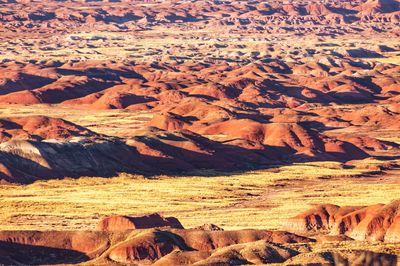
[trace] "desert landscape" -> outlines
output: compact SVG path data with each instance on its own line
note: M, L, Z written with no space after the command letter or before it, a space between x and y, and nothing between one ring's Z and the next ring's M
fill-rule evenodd
M398 265L400 261L400 2L396 0L298 0L278 1L192 0L188 1L158 0L0 0L0 247L0 265L263 265Z

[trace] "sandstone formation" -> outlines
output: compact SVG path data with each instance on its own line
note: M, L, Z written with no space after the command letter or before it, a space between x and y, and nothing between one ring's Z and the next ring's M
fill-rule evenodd
M128 216L113 216L107 217L100 221L97 227L98 230L107 231L117 231L133 229L140 229L162 227L167 227L174 228L183 229L183 227L179 221L179 220L174 217L164 217L157 213L148 215L134 217Z
M284 227L290 231L302 234L317 234L344 235L356 240L367 241L374 241L397 242L399 241L399 207L400 202L397 200L385 205L380 204L369 206L358 206L340 207L336 205L319 205L295 217L289 219Z

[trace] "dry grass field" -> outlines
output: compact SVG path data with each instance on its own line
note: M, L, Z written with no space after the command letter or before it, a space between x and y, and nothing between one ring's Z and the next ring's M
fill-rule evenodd
M25 105L14 105L10 106L4 105L0 106L0 117L12 117L17 116L19 117L35 115L47 115L51 113L52 117L67 119L67 120L87 128L98 133L112 136L123 137L134 135L136 131L142 127L145 122L152 118L152 114L145 111L113 110L92 110L81 106L53 105L42 104L42 105L29 106Z
M371 172L371 165L379 165L385 162L371 161L365 162L357 162L358 167L350 169L336 162L305 163L279 167L262 171L213 176L214 173L204 173L191 176L170 177L162 176L147 177L123 174L111 179L86 177L75 180L71 179L42 181L29 185L12 185L0 187L0 197L2 208L0 223L1 230L14 229L92 229L98 220L104 216L112 214L133 215L156 212L177 217L181 220L184 226L189 228L206 223L215 223L227 229L257 228L279 229L286 219L308 208L311 204L330 203L341 205L365 205L379 203L387 203L398 197L398 187L400 181L397 177L400 171L394 170L383 172Z

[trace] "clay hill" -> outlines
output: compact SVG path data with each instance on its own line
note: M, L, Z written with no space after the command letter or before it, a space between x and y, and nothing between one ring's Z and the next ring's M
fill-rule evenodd
M329 265L334 265L344 263L355 263L375 265L395 265L397 260L395 255L362 250L325 250L313 251L314 243L325 242L324 238L318 237L316 239L282 231L254 230L225 231L217 226L203 226L193 229L184 229L177 218L171 217L164 217L159 214L132 217L122 216L111 216L100 220L96 231L0 231L0 262L5 265L16 264L66 264L87 263L91 265L235 265L281 263L286 265L310 263ZM358 210L369 209L363 219L358 223L363 224L365 219L376 224L374 228L376 234L381 234L383 228L387 229L385 241L395 240L399 236L395 220L391 222L398 209L398 201L387 205L358 208ZM333 216L350 225L359 219L345 218L356 211L357 207L349 207L343 208L333 205L323 205L295 218L298 224L291 222L293 226L300 228L300 219L307 220L310 224L319 221L321 228L328 225L327 220L332 220ZM363 228L372 228L365 223ZM380 210L376 213L370 209ZM341 226L347 229L351 227ZM53 256L47 256L50 252ZM328 217L327 212L332 216Z
M0 149L2 179L11 182L25 183L40 179L87 176L113 176L120 172L149 174L180 173L198 169L227 170L232 171L264 168L270 165L307 161L346 161L374 156L395 156L399 154L399 145L389 140L383 140L381 136L395 136L400 126L398 96L400 92L399 66L393 64L376 62L364 63L350 56L320 55L311 60L299 59L294 63L278 58L267 61L234 64L222 63L215 64L195 63L176 64L164 62L145 64L124 61L119 63L94 60L62 63L50 62L5 62L1 64L3 80L0 87L0 104L5 107L47 105L49 109L49 116L19 115L4 115L0 121ZM143 112L149 117L136 125L135 129L119 132L97 131L68 121L68 115L57 118L51 118L51 110L58 107L102 112L125 111L127 116ZM114 121L107 120L111 127Z
M291 231L304 234L320 234L326 233L330 236L343 236L362 241L372 241L399 242L400 238L399 222L400 220L400 202L397 200L385 205L380 204L369 206L340 206L328 204L324 205L318 205L311 209L297 216L290 219L284 228L290 228Z

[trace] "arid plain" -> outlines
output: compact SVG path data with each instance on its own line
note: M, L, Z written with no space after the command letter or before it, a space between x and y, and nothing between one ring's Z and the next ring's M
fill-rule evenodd
M0 1L0 265L84 264L91 265L203 265L282 264L291 265L397 265L400 251L400 3L394 0L312 1L158 1Z

